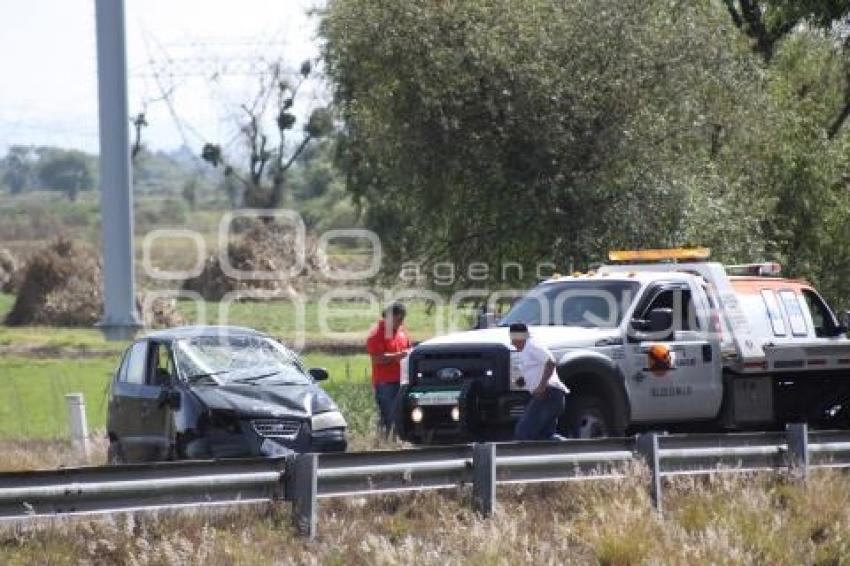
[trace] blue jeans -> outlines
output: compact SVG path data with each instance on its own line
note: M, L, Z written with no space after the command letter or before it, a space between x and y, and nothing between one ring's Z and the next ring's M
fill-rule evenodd
M400 387L399 383L386 383L375 386L375 399L378 406L381 427L384 433L389 435L395 426L396 414L398 398Z
M515 428L515 440L558 440L561 438L556 433L557 421L565 409L566 394L562 390L547 386L545 393L542 398L532 397Z

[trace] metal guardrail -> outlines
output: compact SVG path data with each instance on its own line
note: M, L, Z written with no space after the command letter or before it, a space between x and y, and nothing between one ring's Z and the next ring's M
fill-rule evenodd
M785 432L718 434L640 434L635 437L522 443L488 443L405 450L331 454L302 454L292 458L206 461L97 467L0 474L0 518L16 521L42 517L54 518L72 515L232 504L292 501L295 524L301 534L310 537L316 534L319 499L472 486L473 508L486 518L494 511L497 485L625 477L629 462L645 461L651 473L650 495L657 510L662 511L662 481L665 477L723 472L791 470L804 479L810 467L850 467L850 431L817 431L809 433L804 425L789 425Z
M237 503L262 502L282 498L283 493L280 479L288 464L283 457L232 460L173 462L59 469L46 471L29 471L0 473L0 519L70 515Z

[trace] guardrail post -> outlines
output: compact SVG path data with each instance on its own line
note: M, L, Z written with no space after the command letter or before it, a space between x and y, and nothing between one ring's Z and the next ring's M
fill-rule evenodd
M809 461L808 438L807 423L788 423L786 426L786 437L788 448L788 464L793 474L797 476L800 480L805 481L808 474Z
M88 463L89 455L88 434L85 410L85 401L82 393L72 393L65 395L66 402L69 414L69 424L72 446L77 455L84 463Z
M318 507L317 496L318 454L308 453L310 454L299 454L295 459L293 484L294 488L293 504L294 520L298 534L310 539L314 538L317 528L317 513Z
M474 443L473 448L473 509L484 518L489 517L493 514L496 497L496 445L492 443Z
M660 514L663 510L661 475L659 456L658 435L654 432L637 435L636 443L638 452L644 459L650 471L650 495L653 506Z

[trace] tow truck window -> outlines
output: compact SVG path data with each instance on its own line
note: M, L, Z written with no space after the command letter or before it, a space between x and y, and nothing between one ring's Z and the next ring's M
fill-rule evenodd
M562 283L547 283L538 287L518 301L502 319L499 326L507 326L516 322L521 322L531 325L558 325L594 328L617 328L636 295L640 285L636 281L586 280L584 281L566 281Z
M660 291L643 311L642 318L647 318L652 310L665 308L673 311L674 321L678 320L678 326L675 330L695 331L700 329L700 323L690 290L683 288L668 288Z
M830 309L821 298L821 297L811 290L805 289L803 294L811 314L816 337L830 337L836 335L837 323Z
M800 304L798 295L792 290L784 290L779 292L781 300L787 314L793 336L807 336L808 332L804 314Z
M780 308L778 300L774 291L768 289L764 289L760 292L766 308L766 313L771 323L772 329L775 336L780 337L786 336L786 329L784 320Z

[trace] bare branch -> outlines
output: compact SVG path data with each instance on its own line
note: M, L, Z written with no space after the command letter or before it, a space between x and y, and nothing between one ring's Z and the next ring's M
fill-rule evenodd
M286 164L279 168L278 174L281 174L287 171L294 163L312 139L311 135L306 135L295 151L290 157L286 163Z

